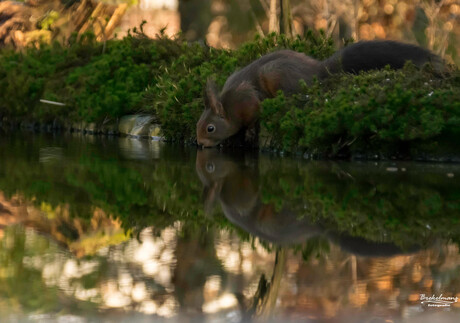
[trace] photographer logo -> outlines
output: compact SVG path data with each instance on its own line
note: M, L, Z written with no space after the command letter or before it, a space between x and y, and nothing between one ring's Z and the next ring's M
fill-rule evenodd
M443 296L443 293L438 296L437 296L433 294L432 296L427 296L424 294L420 294L420 298L421 304L430 307L449 307L453 304L458 302L458 297L447 296Z

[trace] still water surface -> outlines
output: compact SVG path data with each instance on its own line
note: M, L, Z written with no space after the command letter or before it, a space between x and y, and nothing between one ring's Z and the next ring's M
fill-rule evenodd
M299 159L179 147L138 139L32 135L0 133L0 322L162 322L245 322L249 320L307 322L452 322L460 320L460 269L460 165L392 162L311 162ZM438 296L453 298L441 303L422 303L421 296Z

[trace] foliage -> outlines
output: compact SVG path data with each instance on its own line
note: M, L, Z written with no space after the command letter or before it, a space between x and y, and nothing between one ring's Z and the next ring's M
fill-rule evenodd
M221 86L233 71L266 53L281 48L291 48L323 59L332 53L331 41L310 32L305 39L298 38L294 40L273 34L263 38L258 37L253 41L243 45L237 51L218 50L195 43L185 42L178 38L172 40L160 34L156 39L150 39L145 36L141 27L121 40L110 40L103 44L96 42L93 34L89 33L78 39L75 34L65 46L55 43L51 45L43 44L38 47L31 47L22 53L7 50L3 50L0 57L0 105L3 116L14 118L25 118L32 121L49 122L55 119L101 123L109 119L115 119L127 114L142 111L156 114L163 126L164 133L167 138L185 140L193 137L195 122L202 110L202 90L207 78L213 75ZM67 107L59 107L41 104L40 99L63 102Z
M180 42L161 36L154 41L144 36L141 25L140 31L136 29L122 40L110 40L103 44L96 42L93 34L88 33L79 38L75 34L65 46L55 42L51 45L43 44L38 47L31 47L22 53L4 50L0 58L0 90L3 94L0 98L0 103L5 117L27 118L34 121L47 122L56 118L63 120L94 122L101 122L109 118L116 118L138 110L143 91L162 65L169 63L180 54ZM39 103L40 98L65 103L66 107L51 106Z
M195 138L195 126L203 108L203 88L208 78L214 78L219 86L236 70L265 54L283 48L290 48L322 60L333 53L332 39L310 31L302 38L289 39L282 35L259 36L235 50L220 50L200 44L183 41L180 37L171 39L161 34L155 39L146 38L141 27L121 40L110 40L103 44L97 42L91 33L80 38L74 37L65 45L53 44L30 48L22 53L4 50L0 58L0 114L10 119L45 122L56 120L78 122L94 122L99 125L127 114L139 112L155 115L167 140L193 142ZM408 155L415 153L422 154L442 150L449 154L459 153L453 146L458 133L460 118L460 72L456 69L446 78L437 77L427 68L420 71L409 65L400 71L385 70L362 73L356 76L347 74L337 75L322 82L317 81L305 88L301 94L286 98L281 94L275 98L264 101L261 122L263 146L286 151L307 152L318 156L331 157L370 152L387 157L397 153ZM40 99L62 102L67 106L58 106L39 103Z

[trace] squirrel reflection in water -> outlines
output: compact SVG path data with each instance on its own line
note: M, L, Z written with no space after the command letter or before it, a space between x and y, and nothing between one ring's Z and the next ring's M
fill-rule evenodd
M247 158L242 154L229 156L215 149L206 149L197 151L196 166L196 171L203 185L204 208L206 213L210 213L215 204L220 204L223 212L229 221L252 235L273 243L279 245L300 244L314 237L323 237L340 246L341 249L360 256L381 257L389 257L418 250L416 246L403 250L394 244L387 242L376 242L328 230L319 223L312 223L309 219L307 214L297 214L290 210L288 205L284 205L280 210L276 210L275 205L271 203L263 203L261 196L257 159Z

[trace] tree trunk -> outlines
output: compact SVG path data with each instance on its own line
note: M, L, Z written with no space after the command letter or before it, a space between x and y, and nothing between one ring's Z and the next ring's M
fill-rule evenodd
M123 17L123 16L127 9L128 5L127 3L122 3L116 8L112 16L105 27L104 33L105 35L105 39L108 39L111 35L115 28L120 22Z
M352 27L352 38L356 41L360 40L359 39L359 14L360 0L354 0L354 11Z
M292 29L293 22L290 3L290 0L280 0L280 33L284 33L285 34L289 37L293 37L293 27Z
M178 9L180 17L180 28L186 40L191 41L200 40L205 41L209 26L213 19L213 15L211 11L212 0L179 0L178 5Z
M278 0L271 0L270 3L269 25L269 32L278 32L277 10L277 4Z

